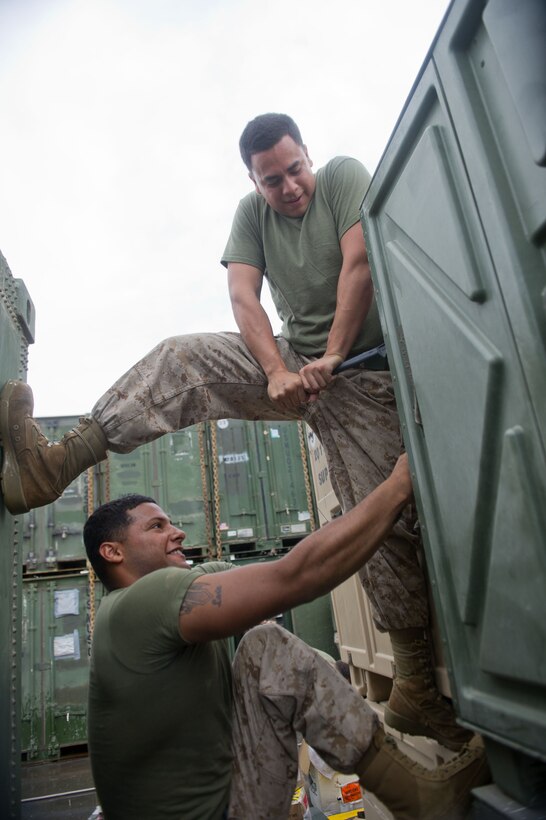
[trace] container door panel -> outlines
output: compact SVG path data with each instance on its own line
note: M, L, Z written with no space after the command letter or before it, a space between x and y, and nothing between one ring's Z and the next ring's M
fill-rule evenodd
M305 444L300 442L300 429L298 422L287 421L283 422L254 422L259 445L264 449L264 461L268 476L270 516L272 520L269 536L281 542L291 543L311 532L314 515L307 463Z
M193 426L181 431L164 436L155 442L164 478L163 483L164 491L162 495L161 504L171 517L174 523L186 532L185 547L200 548L205 550L208 545L208 534L211 525L210 492L207 470L204 424Z
M545 515L546 325L544 321L546 170L534 161L503 71L498 30L502 0L490 0L482 20L483 3L455 2L395 130L364 201L363 218L406 443L416 477L416 492L432 585L443 635L447 638L451 686L460 714L468 724L507 745L546 757L546 698ZM532 0L527 4L511 4L513 8L539 8Z
M219 504L219 525L222 542L229 551L230 545L238 545L239 551L245 544L250 548L263 546L267 542L268 534L266 515L268 508L266 501L268 493L267 474L258 454L254 424L243 420L223 419L212 423L215 427L217 448L218 486L218 498L215 498L215 508Z

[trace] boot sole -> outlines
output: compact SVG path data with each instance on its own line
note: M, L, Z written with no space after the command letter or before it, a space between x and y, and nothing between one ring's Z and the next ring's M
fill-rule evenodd
M17 383L9 380L5 385L0 395L0 443L3 448L3 460L0 475L0 482L5 506L12 515L16 515L28 512L29 508L26 501L21 482L16 456L9 436L9 402L14 389Z
M385 704L384 711L384 721L389 727L397 730L404 734L415 736L424 736L435 740L443 746L452 751L460 751L466 742L455 742L444 737L426 725L403 717L393 711Z

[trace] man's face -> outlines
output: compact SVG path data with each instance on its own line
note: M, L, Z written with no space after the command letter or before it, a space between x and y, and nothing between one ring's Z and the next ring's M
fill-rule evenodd
M272 148L252 155L251 160L252 168L250 174L257 191L276 212L291 217L300 217L305 214L315 190L315 178L312 172L312 163L308 156L306 147L298 145L290 136L286 135Z
M121 543L122 547L124 565L138 578L158 569L171 566L190 568L182 551L182 543L186 536L184 532L173 525L160 507L154 503L146 502L129 511L131 522L125 532L125 537Z

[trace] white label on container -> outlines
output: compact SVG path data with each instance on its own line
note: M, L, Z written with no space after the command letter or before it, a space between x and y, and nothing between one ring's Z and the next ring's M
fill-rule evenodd
M57 618L67 615L79 615L79 590L77 589L57 590L54 593L54 616Z
M301 521L306 521L310 520L310 515L309 511L300 511L302 512L298 512L298 520Z
M293 524L291 527L291 532L294 533L299 533L306 532L307 529L306 524L302 523L303 524Z
M53 653L55 658L64 659L73 659L80 660L79 635L77 628L71 633L64 635L54 637Z
M237 531L235 530L229 530L227 534L229 538L230 537L236 537L237 535Z
M251 528L241 528L243 529L239 529L237 533L238 537L243 538L249 538L253 536L253 529Z
M227 419L221 419L217 421L217 425L219 429L226 429L229 425L229 420Z
M280 438L280 434L279 430L275 428L271 428L270 430L270 434L271 438L277 439Z
M220 455L219 460L220 463L228 464L241 463L245 463L249 461L249 456L247 451L242 453L233 453Z

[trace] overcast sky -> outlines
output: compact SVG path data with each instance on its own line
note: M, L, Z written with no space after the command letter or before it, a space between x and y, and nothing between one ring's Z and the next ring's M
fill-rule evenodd
M219 265L236 204L252 188L238 153L238 138L247 121L263 111L285 111L298 122L316 169L339 153L357 157L373 172L448 5L447 0L0 0L0 247L15 277L23 279L36 308L36 342L30 349L29 380L34 390L37 416L82 415L117 377L165 336L187 332L235 330L227 294L225 269Z

